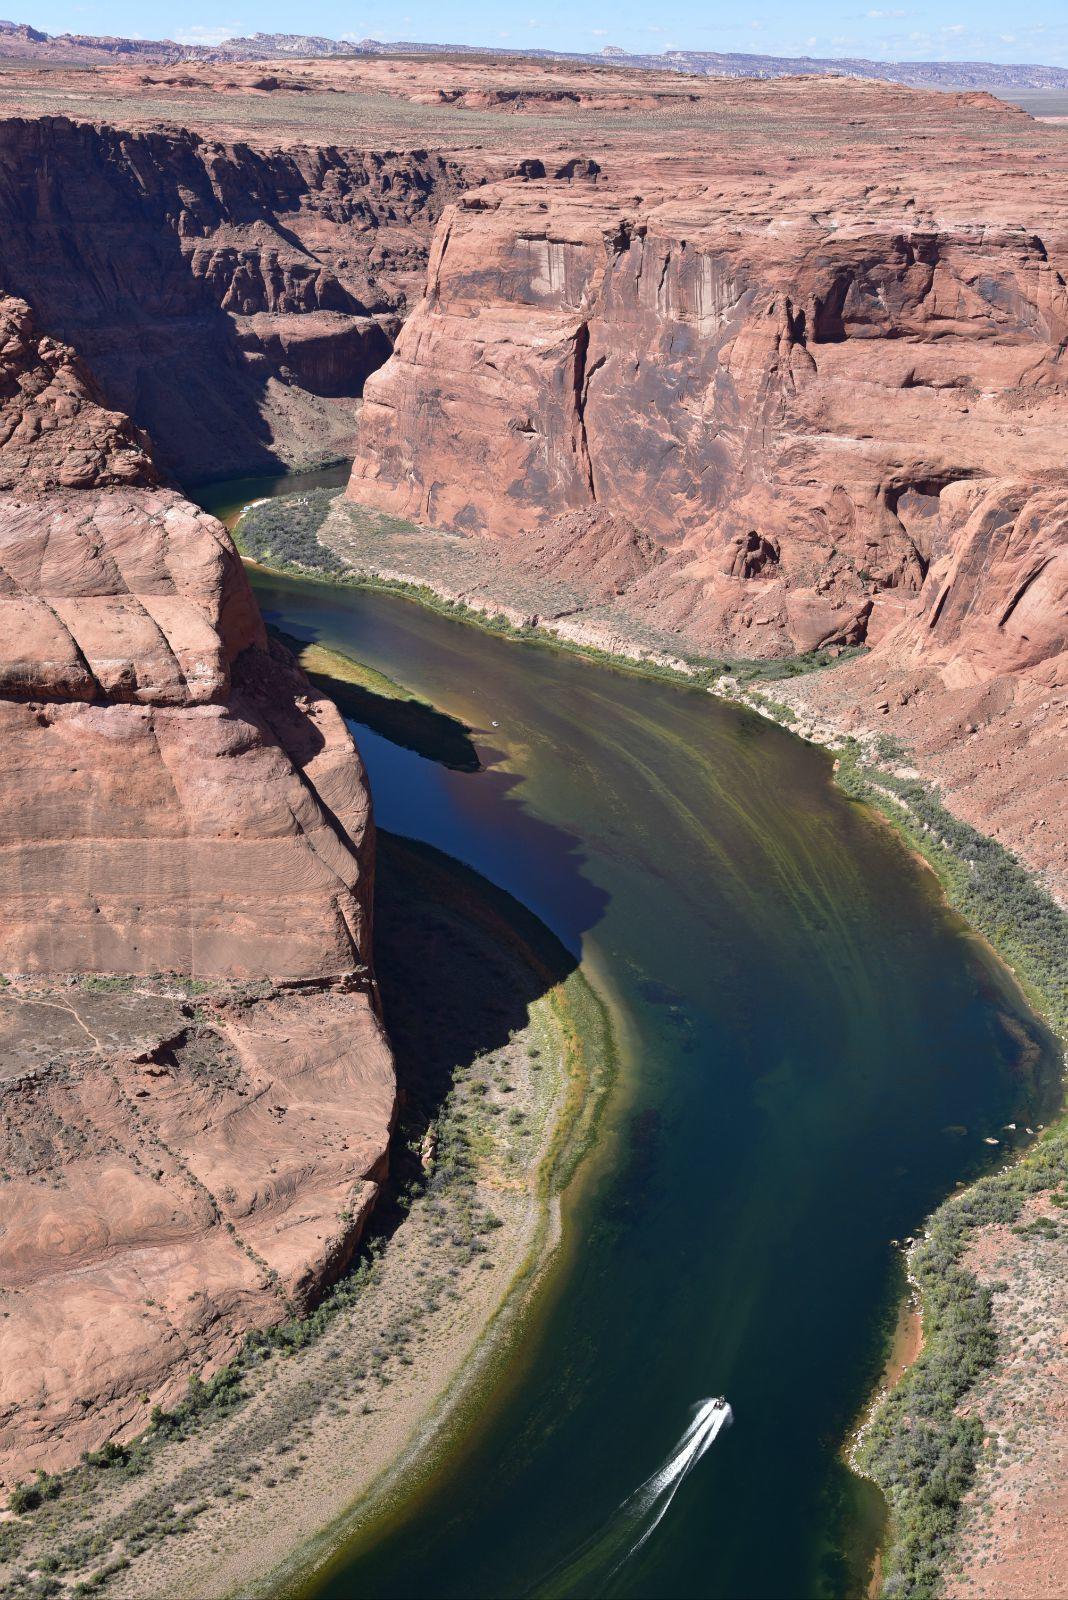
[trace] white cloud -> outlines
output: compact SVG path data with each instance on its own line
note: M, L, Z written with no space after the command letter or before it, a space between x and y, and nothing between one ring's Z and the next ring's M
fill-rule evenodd
M216 25L191 25L173 35L176 42L184 44L217 45L232 37L240 36L243 27L238 22Z
M609 31L604 28L592 28L587 31L594 37L605 37Z
M940 28L940 32L945 35L956 35L966 32L966 27L962 24L946 25Z

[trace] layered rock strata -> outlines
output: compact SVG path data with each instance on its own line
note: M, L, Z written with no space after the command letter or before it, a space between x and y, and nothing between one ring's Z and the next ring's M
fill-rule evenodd
M247 1330L302 1310L350 1257L384 1171L395 1096L390 1054L378 1019L369 964L373 843L368 790L358 755L341 718L280 647L269 644L236 551L222 526L167 487L129 420L103 406L90 376L68 349L36 331L24 303L0 304L0 756L6 801L0 841L0 1151L0 1476L64 1465L178 1396L190 1375L211 1369L235 1349Z
M421 151L398 153L329 147L260 150L174 128L139 134L53 117L0 121L0 287L26 298L43 327L72 344L89 363L112 404L153 436L163 463L189 480L343 455L351 449L354 407L366 375L385 360L413 287L421 286L431 229L444 203L479 177L447 156Z
M836 726L895 731L963 813L1045 871L1057 893L1068 892L1065 465L1062 442L1068 419L1066 232L1054 178L1066 155L1043 134L1021 155L1007 129L966 162L956 151L922 169L911 134L864 151L863 181L839 151L749 150L619 161L565 186L536 180L487 186L449 206L437 229L425 291L387 364L367 382L349 499L425 525L495 540L518 579L553 551L605 639L667 632L688 653L742 659L861 644L873 647L868 659L785 695Z
M761 193L709 185L703 162L663 162L646 180L641 201L604 183L493 185L450 207L439 226L424 294L388 363L366 386L351 498L417 521L519 542L561 512L579 510L625 521L655 539L669 557L629 587L625 603L709 650L758 655L866 640L877 594L913 601L946 545L939 497L971 482L1041 484L1061 476L1068 294L1043 241L1020 225L992 229L932 217L918 222L888 195L867 195L830 226L800 212L780 183Z

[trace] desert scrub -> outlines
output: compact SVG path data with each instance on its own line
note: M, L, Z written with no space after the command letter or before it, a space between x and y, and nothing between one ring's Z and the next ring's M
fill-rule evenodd
M906 757L906 752L888 740L882 760L878 751L868 755L856 740L847 740L839 753L837 782L848 795L875 805L930 863L942 881L948 901L1001 953L1061 1038L1068 1037L1068 916L1010 851L947 811L936 788L916 777L903 777L883 762Z
M320 576L340 574L344 567L335 554L319 542L317 533L340 490L317 489L303 493L265 500L251 505L235 527L234 538L241 552L257 562L281 569Z
M9 1495L8 1508L17 1515L24 1515L37 1509L46 1501L57 1498L62 1491L62 1478L39 1470L33 1480L16 1484Z
M1014 1164L979 1180L965 1192L946 1201L931 1217L925 1236L912 1250L910 1268L923 1302L924 1348L914 1364L877 1408L854 1453L854 1462L881 1486L890 1507L890 1538L884 1554L883 1596L914 1600L936 1596L951 1554L964 1496L973 1484L983 1448L984 1432L982 1421L967 1408L978 1381L992 1368L997 1354L991 1287L984 1287L961 1262L979 1229L1015 1223L1027 1198L1063 1184L1068 1174L1068 1124L1060 1123Z
M753 691L746 695L747 702L758 707L765 716L785 726L797 722L797 715L793 708L782 702L770 698L760 693Z

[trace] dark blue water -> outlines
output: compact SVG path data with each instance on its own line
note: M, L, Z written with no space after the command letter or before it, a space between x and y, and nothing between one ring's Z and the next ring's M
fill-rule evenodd
M381 824L459 857L533 909L612 991L619 1009L625 1062L594 1155L566 1210L567 1250L553 1291L530 1324L515 1382L504 1384L432 1483L340 1551L330 1572L302 1591L335 1599L550 1594L704 1597L837 1597L862 1592L879 1524L878 1498L844 1469L838 1452L878 1371L900 1278L891 1240L909 1234L940 1198L989 1159L984 1136L1045 1115L1056 1101L1057 1052L1003 972L941 904L936 885L886 829L832 787L829 760L782 731L700 692L625 675L543 648L500 640L390 597L255 577L267 618L373 665L473 727L486 770L457 773L358 728ZM702 1397L729 1398L736 1417L685 1479L655 1532L634 1554L620 1506L671 1453Z

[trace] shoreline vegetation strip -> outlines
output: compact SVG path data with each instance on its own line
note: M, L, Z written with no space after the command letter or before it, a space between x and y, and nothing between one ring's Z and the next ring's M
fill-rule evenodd
M741 684L792 678L865 653L862 648L847 647L835 652L820 650L773 660L703 656L637 646L633 655L584 643L557 632L555 618L548 616L533 624L513 621L503 609L482 608L442 595L430 585L352 568L317 538L318 530L341 491L320 489L289 497L282 496L250 503L231 532L239 551L248 561L278 575L335 586L391 593L414 601L431 610L498 635L563 650L612 669L709 689L727 674ZM396 518L378 517L385 534L412 526ZM795 717L790 708L779 704L777 720L790 721Z
M983 1226L1015 1222L1029 1196L1068 1184L1068 1118L1062 1114L1030 1150L946 1199L928 1218L908 1261L908 1276L922 1316L923 1344L917 1357L888 1392L876 1396L848 1457L852 1466L880 1486L889 1510L888 1535L881 1557L881 1593L890 1600L925 1600L938 1594L952 1555L964 1498L975 1482L985 1442L982 1421L965 1409L981 1378L993 1368L998 1353L991 1292L962 1264L969 1244ZM820 741L836 754L835 781L847 796L876 810L936 873L947 901L1007 964L1033 1008L1061 1039L1068 1042L1068 916L1023 864L1000 844L959 819L945 806L939 790L908 769L909 751L882 734L866 742L843 736ZM234 531L244 555L283 574L393 593L494 633L560 648L613 668L709 689L787 727L799 721L793 707L760 693L755 684L831 667L861 651L818 652L768 663L681 656L674 661L644 648L634 656L614 653L556 635L550 618L535 628L439 595L428 585L358 572L315 536L334 496L325 493L296 525L267 501Z
M1016 1223L1028 1198L1063 1187L1068 1176L1068 1119L1062 1115L1031 1148L944 1201L927 1220L908 1257L908 1277L920 1304L924 1338L919 1354L893 1387L878 1397L849 1454L852 1466L878 1483L889 1505L889 1535L882 1552L882 1594L889 1600L927 1600L938 1595L953 1557L963 1502L977 1480L985 1448L984 1422L968 1406L980 1381L994 1368L999 1353L991 1289L963 1264L969 1247L982 1228ZM1010 851L953 815L944 805L937 790L905 769L908 751L882 735L869 746L848 738L839 747L836 780L848 796L874 807L936 872L947 900L1008 965L1030 1003L1063 1042L1068 1038L1068 916Z

